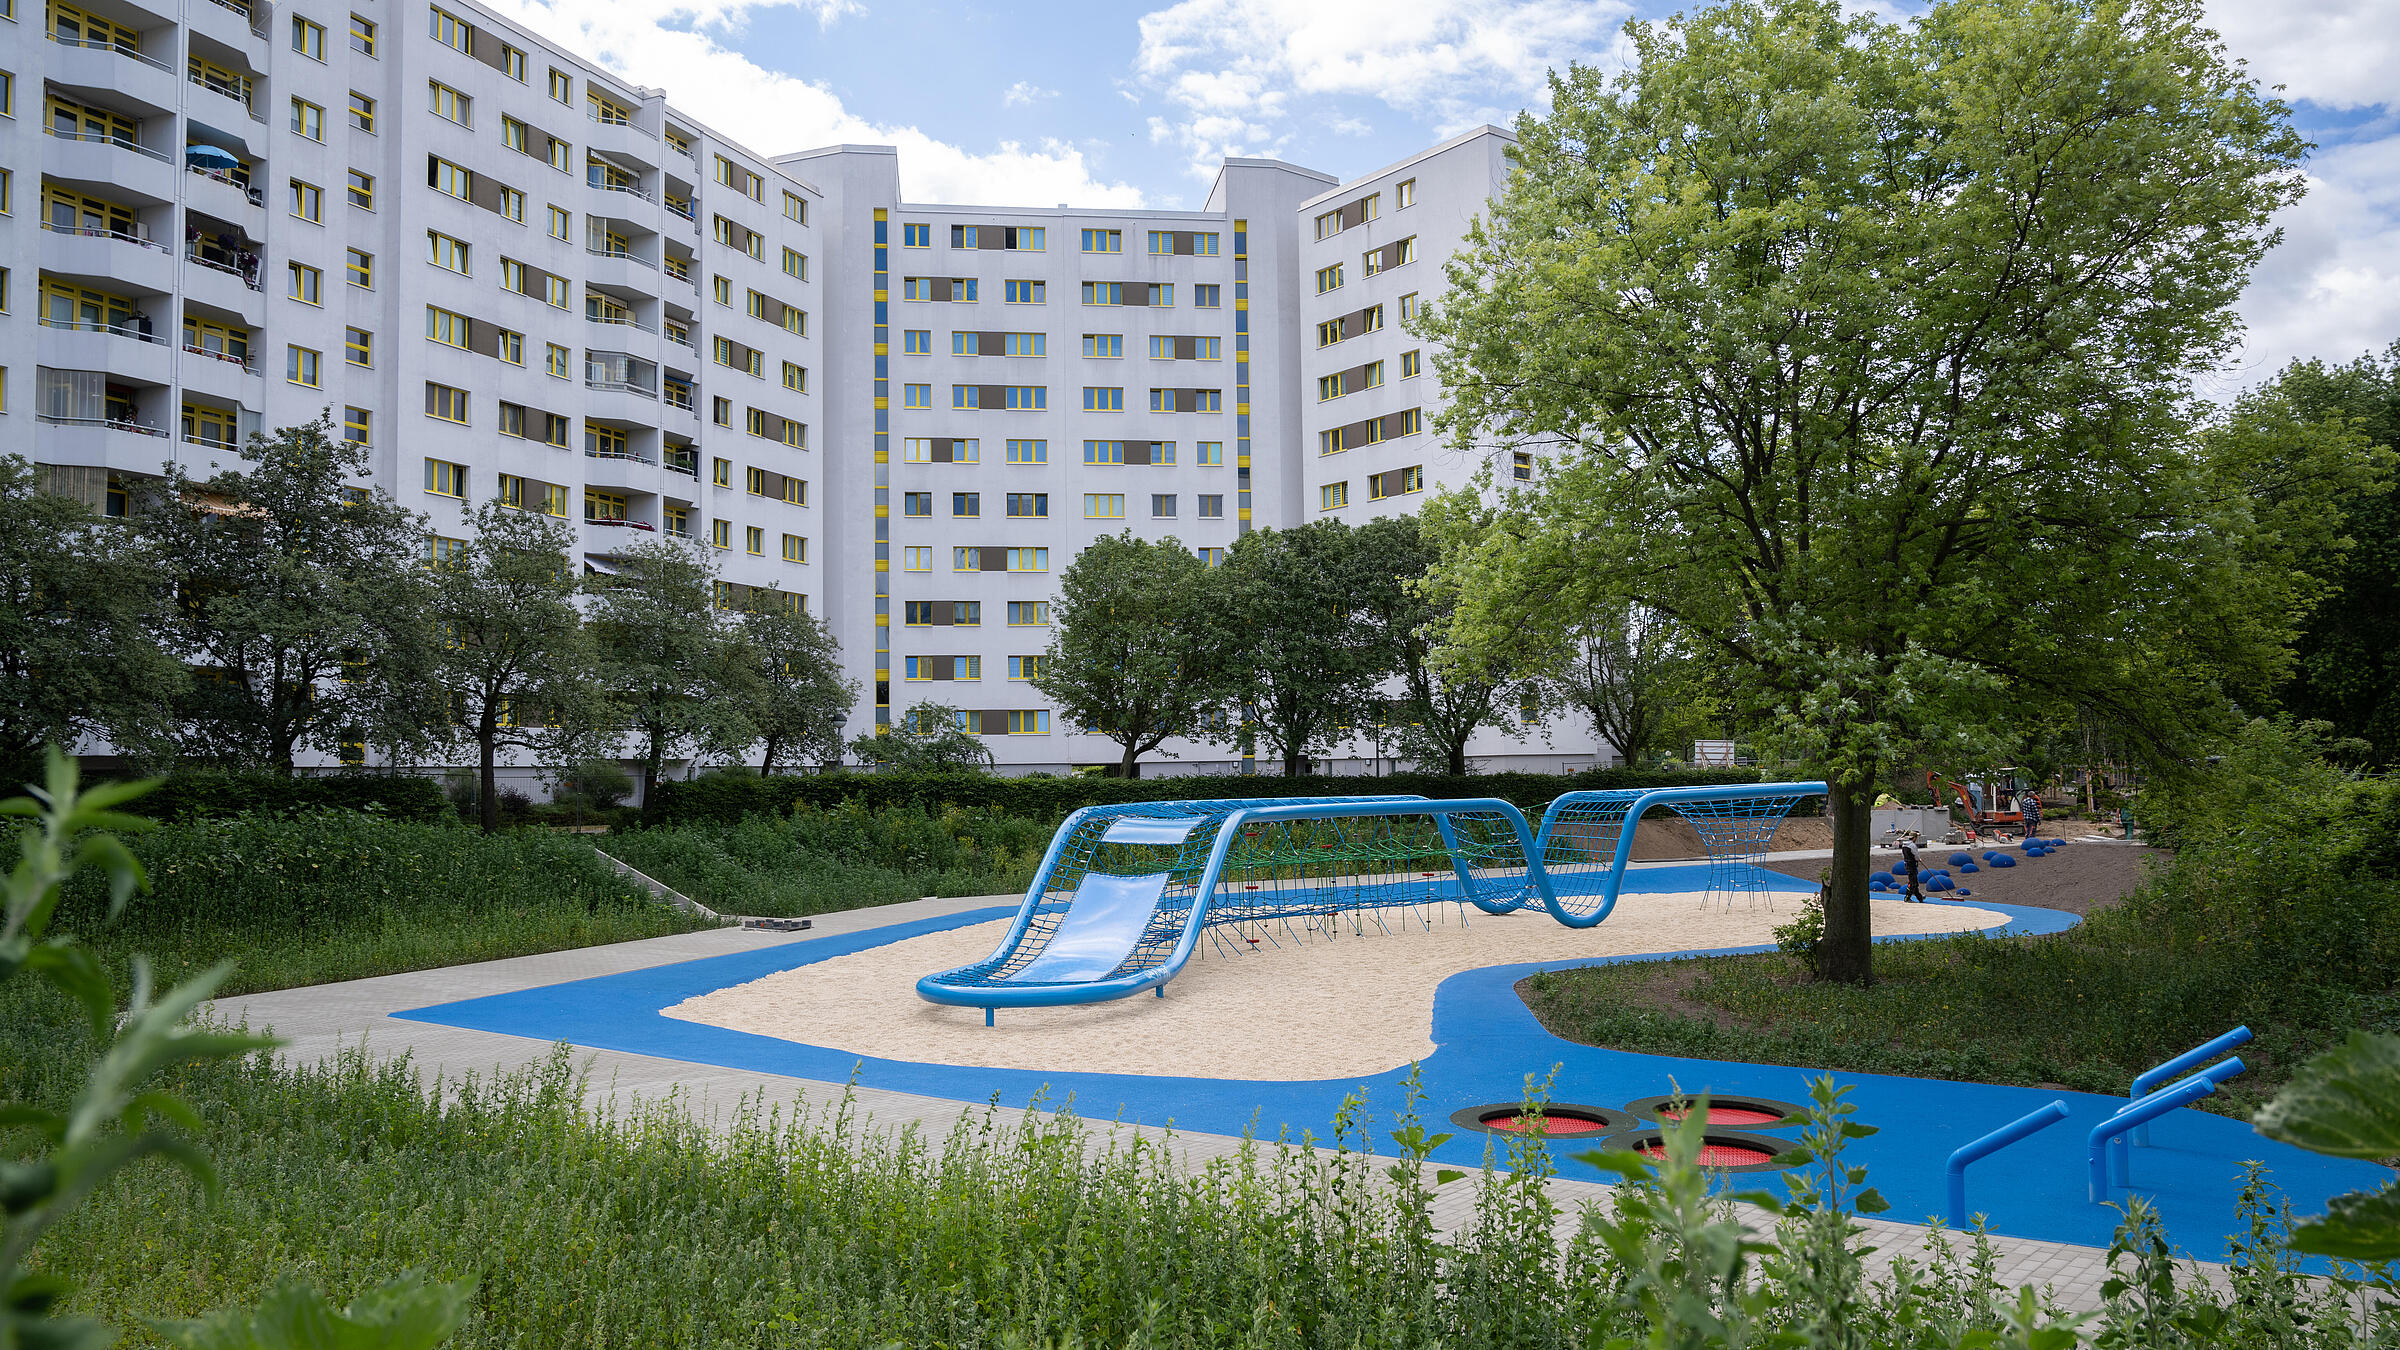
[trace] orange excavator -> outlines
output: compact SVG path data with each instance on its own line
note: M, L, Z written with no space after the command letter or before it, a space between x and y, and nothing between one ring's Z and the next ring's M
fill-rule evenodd
M2000 768L1988 779L1971 777L1963 782L1943 779L1938 771L1927 771L1927 785L1939 802L1954 800L1965 813L1970 834L1979 838L1987 834L1997 837L2003 829L2022 836L2024 819L2015 801L2019 785L2013 768Z

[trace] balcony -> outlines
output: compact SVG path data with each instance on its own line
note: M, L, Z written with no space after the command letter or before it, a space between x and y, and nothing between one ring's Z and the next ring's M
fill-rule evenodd
M174 258L165 245L153 240L108 229L59 225L47 220L40 223L44 234L40 249L40 264L43 271L101 279L106 278L121 284L116 289L162 294L174 290Z
M684 450L680 451L669 451L664 458L663 467L668 471L686 476L697 482L699 475L699 456L696 450Z
M37 412L35 420L44 428L38 434L42 456L46 461L101 465L121 470L155 474L161 461L169 456L161 443L168 440L168 432L161 425L128 417L78 417Z
M181 384L186 394L201 394L234 406L256 407L264 401L260 369L255 355L245 358L221 351L213 351L185 344L181 349Z
M191 199L194 204L209 214L235 221L255 218L241 208L264 208L264 190L247 182L247 173L239 175L231 171L187 163L186 171L219 186L215 187L197 187Z
M637 297L647 297L655 294L659 285L656 264L628 251L587 248L587 275L592 284L630 293Z
M63 85L108 91L169 115L180 103L173 66L152 57L108 41L61 36L54 32L46 34L55 47L50 56L50 68L45 74L50 81Z
M171 384L175 353L165 339L145 326L151 322L117 324L43 317L37 321L44 331L40 338L42 363L62 369L105 370L116 376L162 386Z
M188 75L188 82L222 98L232 104L237 105L250 121L264 125L266 118L256 111L251 99L252 90L245 90L216 78L195 72ZM194 109L196 115L207 112L204 107Z
M240 0L213 0L212 4L187 6L185 12L186 20L193 30L237 51L248 52L253 66L261 64L265 55L262 42L267 17L264 6L255 7Z
M178 194L173 159L163 152L105 134L62 131L46 126L42 168L47 177L65 181L115 185L126 192L162 202L173 202Z

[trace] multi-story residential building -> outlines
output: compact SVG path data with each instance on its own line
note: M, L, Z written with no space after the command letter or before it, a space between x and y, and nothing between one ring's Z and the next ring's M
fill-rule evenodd
M710 546L724 605L795 604L828 618L863 692L852 729L866 731L925 701L964 708L1005 769L1113 761L1112 744L1063 724L1033 687L1058 574L1096 536L1172 537L1212 558L1246 529L1404 510L1475 465L1437 447L1424 419L1438 406L1429 354L1401 326L1502 176L1507 135L1486 127L1352 183L1274 160L1228 160L1200 211L1092 211L906 203L891 148L843 146L770 158L472 3L54 0L18 15L0 0L0 426L58 490L121 513L125 484L172 461L206 473L252 431L323 417L370 452L371 484L428 513L430 560L467 535L467 511L489 500L578 523L581 568L604 575L628 541L659 531ZM1589 739L1491 736L1479 756L1548 767L1590 759ZM1163 770L1238 766L1223 746L1171 744Z

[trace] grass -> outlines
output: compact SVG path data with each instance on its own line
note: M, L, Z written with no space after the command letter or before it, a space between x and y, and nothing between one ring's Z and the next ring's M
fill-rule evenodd
M872 808L854 799L824 810L802 802L789 816L749 816L734 824L691 824L610 834L601 844L611 855L721 913L797 917L934 896L963 896L1023 893L1046 851L1056 823L952 807L934 811L912 804Z

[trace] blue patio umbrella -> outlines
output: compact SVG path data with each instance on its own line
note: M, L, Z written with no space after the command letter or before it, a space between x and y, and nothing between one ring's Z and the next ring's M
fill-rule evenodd
M213 164L231 167L241 164L239 157L228 151L212 145L196 143L186 146L186 156L188 161L205 164Z

